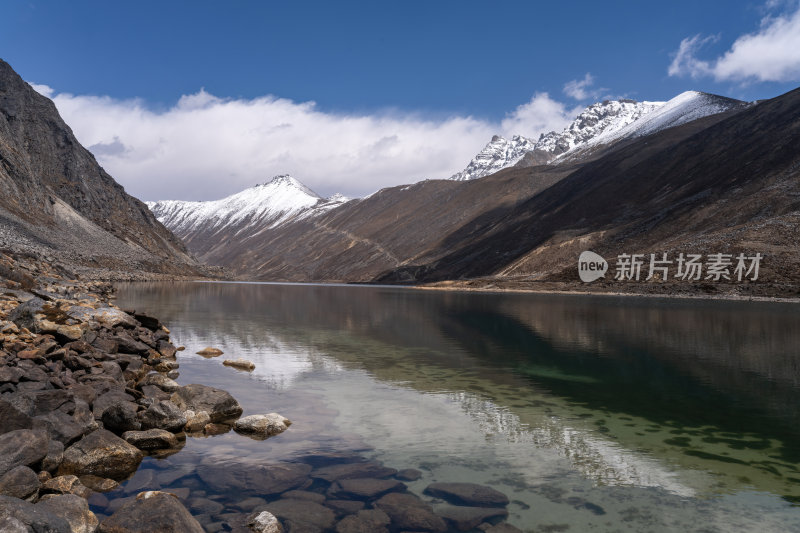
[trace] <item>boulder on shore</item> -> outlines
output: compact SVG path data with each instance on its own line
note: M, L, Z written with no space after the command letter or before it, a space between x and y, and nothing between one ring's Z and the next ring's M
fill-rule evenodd
M277 413L269 413L265 414L251 415L238 419L234 425L234 430L238 432L254 436L265 438L279 434L285 431L293 423L288 419Z
M235 418L241 415L243 410L239 403L226 391L199 384L191 384L179 388L171 397L172 402L183 411L191 410L195 412L206 411L209 415L211 422L217 422Z
M64 451L63 460L58 470L59 474L92 475L114 479L122 478L137 470L143 456L141 451L109 431L103 429L99 429L87 435Z

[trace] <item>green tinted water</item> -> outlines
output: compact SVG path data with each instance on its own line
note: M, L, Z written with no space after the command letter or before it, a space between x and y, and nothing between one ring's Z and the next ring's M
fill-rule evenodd
M254 441L232 433L207 439L189 439L183 451L165 460L148 459L131 484L157 470L164 480L170 471L189 471L201 461L231 460L245 462L292 460L321 451L355 452L384 462L388 467L421 469L424 477L408 486L419 494L432 481L470 481L489 484L511 497L508 522L529 531L800 531L800 447L800 305L776 303L689 301L630 298L436 292L394 288L222 283L121 284L118 304L157 315L171 329L173 341L188 348L179 354L180 383L204 383L229 390L251 414L276 411L294 420L290 431L266 441ZM254 373L241 373L220 364L226 358L244 357L257 364ZM205 359L193 353L208 345L225 350L223 358ZM213 496L214 487L199 487Z

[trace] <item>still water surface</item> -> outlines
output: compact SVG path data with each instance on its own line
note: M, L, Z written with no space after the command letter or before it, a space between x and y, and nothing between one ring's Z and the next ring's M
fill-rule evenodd
M157 315L170 329L173 342L187 347L179 354L180 384L201 383L229 390L249 414L278 412L295 422L286 433L258 442L233 433L207 438L190 438L181 452L166 459L147 458L128 489L187 484L226 506L218 515L236 511L235 500L249 495L219 494L190 475L197 464L217 461L264 462L295 461L310 454L331 451L359 454L397 469L416 468L424 474L408 488L418 494L433 481L468 481L490 485L510 496L508 522L526 531L800 531L800 305L783 303L692 301L625 297L462 293L381 287L228 283L151 283L119 285L118 305ZM254 361L257 369L250 374L222 366L222 359L240 357ZM193 353L206 346L220 347L226 355L208 360Z

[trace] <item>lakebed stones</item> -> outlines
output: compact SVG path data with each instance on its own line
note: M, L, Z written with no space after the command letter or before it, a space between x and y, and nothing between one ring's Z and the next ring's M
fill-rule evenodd
M240 418L235 422L234 427L235 431L249 435L258 437L265 438L279 434L285 431L293 423L288 419L276 413L270 413L262 415L252 415Z
M480 507L505 507L509 502L508 496L490 487L472 483L432 483L424 490L425 494L443 499L451 503L456 505Z
M435 513L443 518L453 527L459 531L468 531L487 521L498 518L504 518L508 516L508 512L505 508L493 507L475 507L448 505L434 507Z
M204 411L208 413L212 422L218 422L235 418L241 415L243 410L237 401L226 391L199 384L191 384L179 388L171 397L171 401L183 411L191 410L195 412Z
M391 520L387 514L382 511L375 509L369 510L362 510L355 514L347 516L336 525L336 533L389 533L386 526L390 524Z
M328 491L328 495L333 499L343 499L372 500L390 492L401 492L406 490L406 485L400 481L369 478L354 478L350 479L342 479L332 484Z
M445 520L435 514L431 506L412 494L404 493L389 493L374 503L374 507L381 510L390 517L392 525L398 530L415 531L423 531L437 533L442 533L448 530Z
M263 495L276 495L295 489L303 487L310 482L309 477L311 467L301 463L282 463L267 465L253 465L238 463L224 463L210 460L200 464L197 468L197 474L203 482L213 489L220 492L251 492Z
M356 463L338 464L320 467L312 472L312 477L324 480L328 482L332 482L343 479L366 478L386 478L395 475L398 470L386 467L379 463L373 462L358 462Z
M101 522L98 533L150 533L154 532L177 533L206 533L199 523L180 502L178 498L170 493L158 491L151 491L141 493L125 503L109 517Z
M60 474L71 474L80 475L87 474L116 479L123 478L136 470L143 457L142 453L136 448L107 430L98 429L71 446L64 451L63 461L58 470Z
M333 527L336 517L335 513L329 508L317 503L308 500L280 499L267 505L266 510L281 520L289 531L295 531L322 532Z

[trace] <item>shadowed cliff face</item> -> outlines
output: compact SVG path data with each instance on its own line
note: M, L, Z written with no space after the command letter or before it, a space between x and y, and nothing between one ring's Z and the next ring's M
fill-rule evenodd
M53 102L35 91L6 63L0 60L0 244L7 248L20 249L42 255L54 255L70 263L106 267L122 270L147 270L165 272L185 271L188 264L197 266L182 243L155 219L143 203L131 196L102 169L90 152L83 148L59 115Z

